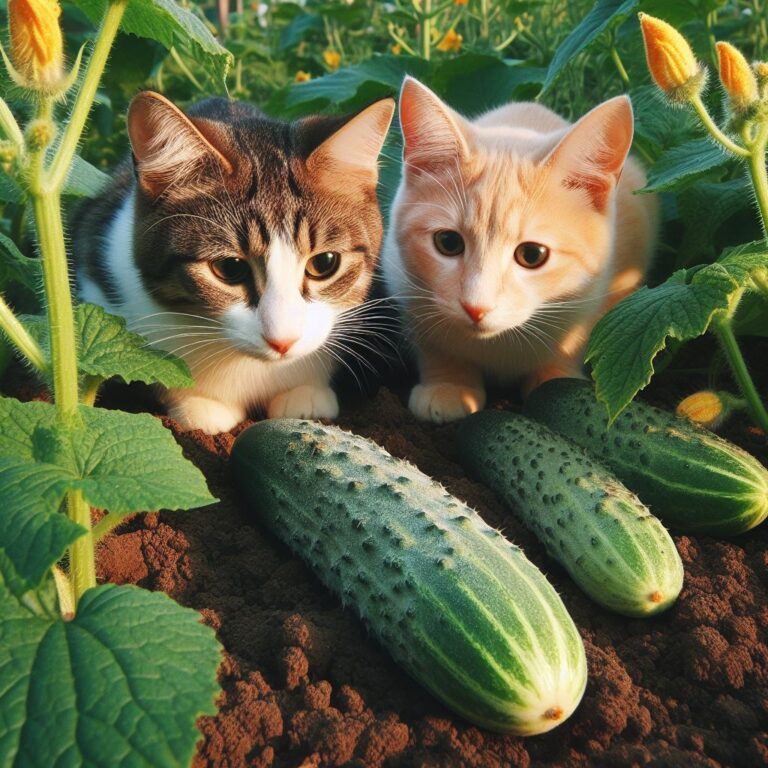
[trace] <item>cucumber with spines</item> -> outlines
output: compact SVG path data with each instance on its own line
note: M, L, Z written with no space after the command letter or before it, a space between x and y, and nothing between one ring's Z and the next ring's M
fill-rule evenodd
M703 533L713 535L734 535L756 527L768 517L768 471L755 457L703 427L637 400L630 403L609 428L606 407L597 400L593 386L588 382L576 379L555 379L544 384L532 392L524 408L525 413L578 443L605 465L646 503L657 517L671 527L685 533Z
M401 666L443 702L475 724L503 732L534 734L550 730L574 712L586 685L586 659L580 636L555 590L521 550L480 519L479 515L413 466L388 454L373 442L338 429L301 420L271 420L258 423L238 436L232 454L234 475L257 517L307 562L319 579L359 613L373 634Z
M630 616L646 616L667 610L677 598L683 583L683 566L673 541L663 526L636 497L580 447L539 423L520 415L496 411L483 411L467 418L460 424L457 437L460 460L470 473L501 496L545 546L549 555L562 564L580 587L596 602L619 613Z

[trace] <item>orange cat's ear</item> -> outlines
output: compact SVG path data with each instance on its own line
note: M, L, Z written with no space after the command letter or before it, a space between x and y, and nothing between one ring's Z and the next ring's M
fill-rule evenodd
M595 108L577 122L565 135L546 160L562 177L563 184L570 188L580 189L587 193L591 203L598 212L606 211L612 193L619 179L632 142L634 126L632 107L628 97L620 96L609 100Z
M399 111L404 146L403 155L406 172L423 170L430 174L444 166L456 171L456 163L466 159L469 151L468 147L467 130L463 119L440 100L432 91L409 75L403 83L400 96Z
M386 138L395 108L394 98L386 98L375 102L353 116L341 118L338 126L334 125L335 130L310 152L306 162L308 170L314 174L319 183L335 189L342 188L354 179L365 184L375 184L378 176L378 158ZM312 133L312 124L318 122L310 120L302 126L305 133ZM316 129L323 129L321 124ZM306 140L313 140L310 135Z
M158 197L172 185L187 182L207 168L228 175L234 169L224 156L186 115L165 97L157 93L147 91L137 95L130 104L127 117L127 128L135 160L140 188L153 198Z

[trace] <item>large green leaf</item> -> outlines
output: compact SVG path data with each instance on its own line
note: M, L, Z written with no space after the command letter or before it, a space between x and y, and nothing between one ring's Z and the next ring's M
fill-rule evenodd
M168 387L187 387L194 384L185 361L166 352L148 347L144 338L127 330L124 319L107 313L104 309L96 305L84 303L77 306L75 311L79 343L78 367L82 373L107 379L113 376L120 376L125 382L141 381L147 383L159 383ZM49 349L49 334L47 320L43 316L24 317L25 324L47 354Z
M39 287L40 277L40 264L38 260L25 257L19 250L14 242L4 234L0 233L0 291L4 290L9 283L16 282L34 290Z
M701 136L701 126L691 109L683 109L670 103L656 85L645 85L631 91L635 128L635 143L643 148L646 154L655 160L660 153L687 141Z
M0 595L0 765L16 768L49 768L53 766L128 766L176 767L190 764L199 735L194 723L199 716L213 712L220 650L213 631L200 623L199 613L175 604L168 596L129 586L102 585L84 593L75 617L71 622L32 614L6 593Z
M750 287L752 275L758 272L768 274L768 247L761 242L743 246L726 252L718 262L696 269L677 271L665 283L653 288L643 287L623 300L599 321L591 335L586 358L592 365L592 375L596 382L597 395L606 405L612 421L650 381L654 372L653 360L670 338L685 341L695 338L706 332L715 316L730 309L733 300Z
M65 183L63 194L68 196L93 198L97 196L109 182L110 177L81 157L76 155L74 159Z
M49 568L59 560L68 546L86 531L58 511L61 503L60 495L53 490L58 474L55 468L39 467L20 459L2 456L0 460L0 488L2 492L2 513L0 517L0 584L4 583L11 593L19 597L29 590L38 587Z
M127 33L157 41L168 49L174 47L207 68L209 72L223 84L232 62L232 56L215 38L206 24L190 10L183 7L173 0L130 0L122 20L122 29ZM100 20L107 5L107 0L73 0L95 24Z
M640 0L598 0L592 8L572 32L558 47L551 61L543 87L543 92L548 91L556 81L560 74L573 58L592 44L607 30L615 27L628 18L631 13L637 8Z
M202 506L214 501L199 470L184 458L180 447L158 419L147 414L134 414L81 406L79 423L66 428L57 423L55 407L45 402L23 402L10 398L0 398L0 422L4 426L0 438L0 456L16 461L16 472L27 471L35 483L36 493L48 500L61 501L68 490L80 490L89 504L118 514ZM15 504L19 486L0 475L0 498Z
M662 153L647 173L647 183L642 191L649 193L684 189L698 179L715 169L720 168L731 162L731 158L724 149L709 139L703 138L685 142Z

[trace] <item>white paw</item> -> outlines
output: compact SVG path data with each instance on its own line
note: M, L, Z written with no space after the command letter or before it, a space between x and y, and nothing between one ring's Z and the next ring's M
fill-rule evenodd
M339 412L338 402L334 391L328 387L320 387L312 385L303 385L279 394L273 398L268 407L267 414L268 418L336 419Z
M412 413L419 419L439 423L444 423L460 419L483 408L485 404L485 392L481 389L447 383L418 385L412 390L409 402L409 407Z
M178 422L182 429L187 430L199 429L208 434L215 434L229 431L243 421L247 415L244 408L238 405L228 404L215 400L199 396L186 396L171 402L168 409L169 415Z

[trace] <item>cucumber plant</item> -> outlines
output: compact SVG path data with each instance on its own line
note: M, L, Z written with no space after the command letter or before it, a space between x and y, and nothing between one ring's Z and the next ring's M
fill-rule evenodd
M0 329L19 356L49 384L53 402L22 402L9 397L0 397L0 497L4 501L0 525L0 719L3 723L0 765L109 764L180 765L190 761L197 738L195 718L212 710L220 650L212 630L200 623L198 615L167 597L130 586L96 585L94 547L99 538L127 515L142 511L196 507L214 502L201 473L185 459L171 435L156 418L93 407L98 385L113 376L176 387L192 384L185 364L146 347L143 339L127 331L123 321L90 304L73 307L62 214L62 197L74 186L93 188L102 175L75 154L118 29L199 54L220 77L227 73L230 57L192 13L166 0L77 0L75 4L99 24L92 45L83 46L70 73L65 72L58 0L10 0L9 7L11 50L2 54L9 74L32 103L32 117L23 129L6 102L0 99L0 136L3 153L3 186L30 206L40 259L27 259L6 236L0 240L0 276L42 285L43 317L17 315L0 294ZM106 516L92 529L91 507L106 510ZM60 127L55 119L63 101L69 107Z

